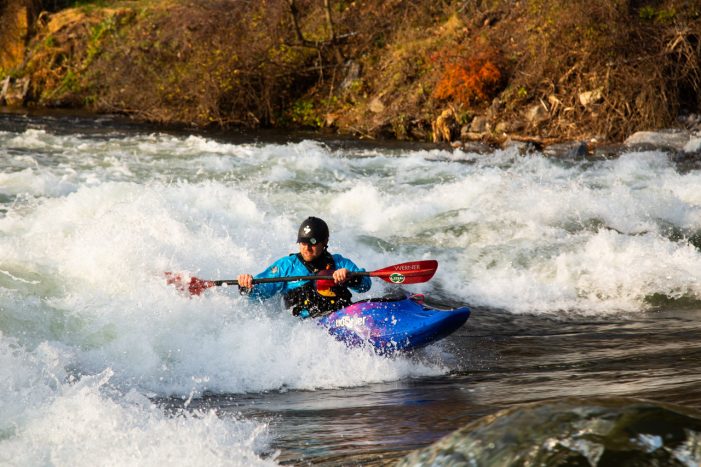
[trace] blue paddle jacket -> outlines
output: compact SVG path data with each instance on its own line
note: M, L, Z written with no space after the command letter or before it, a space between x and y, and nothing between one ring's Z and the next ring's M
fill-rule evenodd
M299 258L297 254L290 254L291 255L279 259L262 272L254 277L257 278L265 278L314 275ZM249 293L249 297L255 299L267 299L275 296L279 294L285 295L297 288L304 286L311 281L292 281L290 282L260 283L255 285ZM338 254L331 254L336 269L346 268L351 272L364 272L365 269L360 268L350 260ZM368 291L371 287L371 278L368 276L364 276L352 281L348 288L358 293L362 293Z

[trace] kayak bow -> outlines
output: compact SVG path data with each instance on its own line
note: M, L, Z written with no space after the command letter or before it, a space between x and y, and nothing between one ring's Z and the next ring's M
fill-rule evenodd
M327 328L328 332L351 347L355 347L370 344L376 352L385 355L415 350L433 343L451 334L463 325L469 317L471 311L466 307L443 309L425 304L423 295L413 295L402 297L389 297L360 301L318 319L318 324Z

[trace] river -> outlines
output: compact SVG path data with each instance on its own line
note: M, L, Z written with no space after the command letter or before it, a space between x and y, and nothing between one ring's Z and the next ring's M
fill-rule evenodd
M164 465L388 464L486 415L532 403L606 398L620 408L633 398L672 404L694 417L701 406L701 168L692 154L682 159L660 150L622 151L614 157L563 159L511 148L482 154L411 144L374 143L299 135L193 132L140 125L109 117L0 114L0 465ZM212 279L230 279L242 272L257 273L277 258L295 251L296 228L309 214L324 218L331 228L330 250L347 256L370 271L405 261L436 258L440 267L431 282L404 287L445 304L470 306L473 315L457 333L415 354L386 358L365 349L349 349L309 321L295 319L274 303L250 303L234 288L218 287L192 299L166 284L164 272L175 271ZM372 290L356 298L380 296L394 287L375 279Z

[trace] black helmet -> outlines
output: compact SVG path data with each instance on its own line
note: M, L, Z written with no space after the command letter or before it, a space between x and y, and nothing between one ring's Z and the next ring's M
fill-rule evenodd
M321 242L327 242L329 237L329 230L327 224L321 219L314 217L308 217L299 227L297 243L305 242L314 245Z

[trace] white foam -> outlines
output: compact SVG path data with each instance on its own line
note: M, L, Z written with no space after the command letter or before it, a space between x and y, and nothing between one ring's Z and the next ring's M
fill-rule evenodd
M448 228L460 227L458 236L449 233L437 236L440 244L457 249L457 257L448 261L449 270L463 272L468 277L452 275L449 280L450 288L486 304L516 311L548 311L575 310L596 313L645 309L645 297L657 293L673 298L684 296L701 297L701 291L695 279L700 271L701 261L698 250L684 242L671 241L663 235L668 225L691 232L701 229L701 210L692 188L697 182L697 174L682 175L675 171L663 153L638 153L624 156L615 161L599 163L584 173L576 164L564 170L561 164L541 158L524 158L502 171L487 170L465 179L465 198L477 203L470 210L468 201ZM457 188L453 193L456 198L461 196ZM533 164L543 166L532 172ZM600 230L599 224L612 230Z
M99 449L137 464L159 463L173 453L195 464L227 458L236 463L256 462L265 426L251 421L222 420L213 415L166 417L138 394L189 397L208 391L219 393L346 387L449 372L448 363L422 363L408 358L384 359L362 349L348 349L310 321L300 322L273 304L257 305L240 298L235 288L217 288L191 300L164 283L164 271L186 272L205 278L233 278L241 272L258 272L274 260L295 250L296 227L308 214L326 218L332 229L330 248L370 270L405 261L434 258L441 264L434 280L407 289L429 293L437 286L463 303L503 308L509 312L598 314L645 310L650 295L701 299L701 254L684 237L701 233L701 201L699 171L679 172L663 152L634 152L614 160L594 162L561 161L509 150L482 155L429 151L333 150L320 143L236 145L203 138L154 134L94 140L83 136L57 136L38 129L19 134L0 133L2 216L0 224L0 376L4 376L0 453L10 452L26 464L43 464L48 457L77 465ZM379 280L365 297L381 293L383 284ZM194 440L192 453L180 451L186 440ZM96 420L93 434L84 420ZM23 155L8 157L7 147ZM113 449L102 441L115 438Z
M15 181L5 194L32 193L36 196L75 196L68 204L41 203L40 216L71 219L52 234L69 235L79 223L85 228L66 247L61 268L93 280L107 270L121 281L140 274L116 268L117 261L102 257L90 268L82 257L100 255L99 240L112 233L124 237L109 248L125 256L142 259L133 269L143 271L151 259L143 251L157 251L160 256L156 268L171 266L208 274L259 270L270 261L295 249L292 233L300 218L313 214L326 217L333 228L332 247L371 268L384 266L388 262L357 236L379 237L394 244L393 252L403 260L431 256L461 264L454 270L466 272L462 277L445 277L449 289L467 293L465 300L520 310L526 297L532 296L542 310L555 310L562 306L562 296L580 296L567 303L580 310L590 306L583 296L609 296L597 290L582 290L578 282L556 285L542 280L539 270L552 270L552 258L573 252L597 234L599 224L626 236L661 235L670 227L692 233L700 224L698 173L679 174L663 152L629 153L616 160L593 163L561 162L537 156L521 156L513 149L486 156L438 151L417 151L398 156L398 151L332 151L324 145L310 141L280 145L242 145L223 143L199 136L181 137L155 134L119 140L93 140L77 137L57 137L35 129L13 138L13 143L64 151L60 165L44 167L37 156L25 162L29 167L11 174ZM626 291L608 303L614 308L631 309L645 305ZM504 291L479 284L504 274ZM523 284L508 301L508 282ZM40 257L51 249L49 241L36 245ZM653 282L645 292L656 293L669 289ZM58 176L71 182L51 193ZM10 232L15 212L10 211L3 229ZM45 230L40 219L31 229L33 236ZM677 288L696 294L694 285L686 282ZM479 257L489 258L489 269L481 268ZM223 254L232 255L229 263L220 260ZM128 234L119 229L124 223L130 226ZM103 184L103 192L90 191ZM489 291L475 295L470 290Z
M28 168L20 171L8 173L0 173L0 194L9 195L19 195L28 194L34 196L62 196L76 190L76 184L68 177L59 177L53 174L44 171Z
M60 335L56 338L82 348L77 358L81 370L94 374L109 366L115 373L112 381L125 387L138 387L161 395L186 394L208 390L230 393L288 388L307 389L351 386L418 375L438 374L446 370L404 360L390 361L362 351L350 351L314 324L299 323L280 310L256 307L241 299L235 291L215 290L196 300L182 297L165 284L164 271L190 271L202 277L234 277L239 271L255 271L295 246L292 222L270 222L243 191L214 182L168 185L106 182L96 187L86 187L64 198L47 200L25 215L9 215L0 222L5 260L43 276L42 271L52 271L58 281L50 295L35 306L71 318L70 335ZM270 244L276 243L277 252L272 253L259 242L266 237ZM316 356L310 359L310 347ZM46 319L38 312L36 319Z
M84 376L78 381L68 382L63 367L71 361L71 354L50 344L43 344L32 352L26 351L13 340L0 336L0 386L3 396L0 400L0 464L5 465L128 465L162 465L169 462L178 465L273 465L272 461L263 460L259 454L267 448L268 437L266 425L249 421L220 418L213 412L191 414L183 411L178 416L170 416L143 396L133 391L113 397L108 385L112 372L109 368L94 376Z

